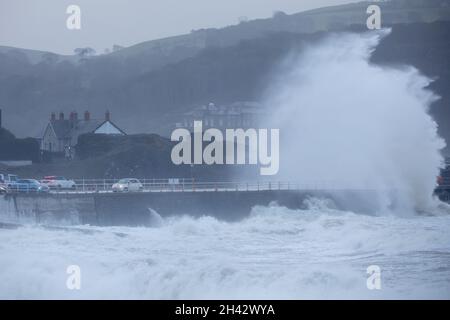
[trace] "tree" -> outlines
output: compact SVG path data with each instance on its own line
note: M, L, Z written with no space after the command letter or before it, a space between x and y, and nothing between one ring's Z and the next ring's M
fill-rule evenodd
M74 53L82 58L90 57L91 56L95 55L96 51L93 48L87 47L83 48L76 48L74 51Z
M112 48L112 51L115 52L123 49L124 47L120 45L114 44Z
M281 11L275 11L273 14L273 18L276 19L281 19L287 16L287 14L285 12Z

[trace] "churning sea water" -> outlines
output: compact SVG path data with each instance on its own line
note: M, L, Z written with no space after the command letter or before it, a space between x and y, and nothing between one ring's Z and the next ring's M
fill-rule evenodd
M330 209L324 201L312 200L306 210L291 210L280 207L255 207L249 217L239 222L222 222L211 217L193 218L185 216L155 220L155 226L146 228L111 227L105 228L84 226L76 229L49 230L32 224L13 230L0 230L0 298L13 299L116 299L345 299L450 298L450 215L398 217L394 215L370 216ZM81 290L69 290L65 284L69 276L66 272L68 265L79 265L81 273ZM367 286L367 267L377 265L381 271L381 289L369 290Z

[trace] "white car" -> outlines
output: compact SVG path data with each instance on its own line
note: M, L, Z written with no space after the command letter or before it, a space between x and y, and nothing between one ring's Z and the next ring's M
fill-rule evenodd
M113 192L134 192L141 191L143 190L143 186L141 182L137 179L133 178L126 178L120 180L116 183L112 185L112 188Z
M73 180L69 180L61 176L47 176L40 182L43 184L47 186L51 189L69 189L73 190L76 189L76 184Z

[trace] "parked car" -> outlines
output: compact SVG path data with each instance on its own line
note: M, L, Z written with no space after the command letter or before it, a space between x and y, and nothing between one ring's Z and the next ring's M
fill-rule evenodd
M9 183L13 183L17 181L18 180L18 176L17 175L9 174L0 174L0 184L1 184L7 185Z
M441 201L450 202L450 159L447 159L446 164L446 168L442 169L440 174L437 178L437 186L434 192L439 198Z
M49 187L40 183L40 182L34 179L20 179L16 181L16 182L9 185L8 189L13 192L49 192Z
M1 191L3 190L7 190L7 187L6 182L4 178L4 175L2 174L0 174L0 188L3 188L1 189L0 189L0 193L5 193Z
M42 181L41 179L41 183L47 186L51 189L74 189L76 188L76 184L73 180L69 180L64 177L60 176L46 176Z
M7 187L3 185L0 185L0 194L6 194L8 191Z
M18 177L17 175L9 174L0 174L0 187L2 187L2 189L0 192L1 193L5 193L10 189L12 185L16 183L18 179ZM7 191L2 191L5 190Z
M126 178L118 181L117 183L113 184L112 188L113 192L132 192L141 191L143 190L143 186L141 182L137 179L133 178Z

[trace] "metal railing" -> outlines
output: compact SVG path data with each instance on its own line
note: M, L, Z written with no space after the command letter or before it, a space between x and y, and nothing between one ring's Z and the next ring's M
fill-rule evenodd
M0 193L42 193L47 191L37 188L39 187L27 185L13 186L2 186L4 185L0 186Z
M137 191L125 191L128 192L206 192L245 191L294 190L368 190L369 188L358 185L344 185L327 181L293 182L285 181L213 181L199 181L192 179L138 179L142 185L142 190ZM52 193L90 193L95 192L102 193L113 192L112 186L120 180L117 179L75 179L76 185L74 189L65 189L51 190Z
M120 179L76 179L72 181L74 181L76 185L73 191L92 192L99 192L112 191L112 186L116 183L118 183ZM159 191L172 188L174 186L186 186L195 184L194 179L138 179L142 185L144 191ZM69 190L56 190L59 192L64 192Z
M216 181L198 181L194 179L138 179L142 185L142 190L131 190L126 192L214 192L237 191L254 191L287 190L307 190L311 191L318 190L326 191L339 190L372 190L377 189L366 186L351 184L345 184L329 181L305 181L301 182L279 181ZM114 192L112 186L120 180L118 179L75 179L75 188L50 189L50 193L110 193ZM25 189L23 188L18 189L13 188L7 191L14 193L38 193L43 192L34 188ZM436 188L436 192L450 190L450 185L441 185Z

